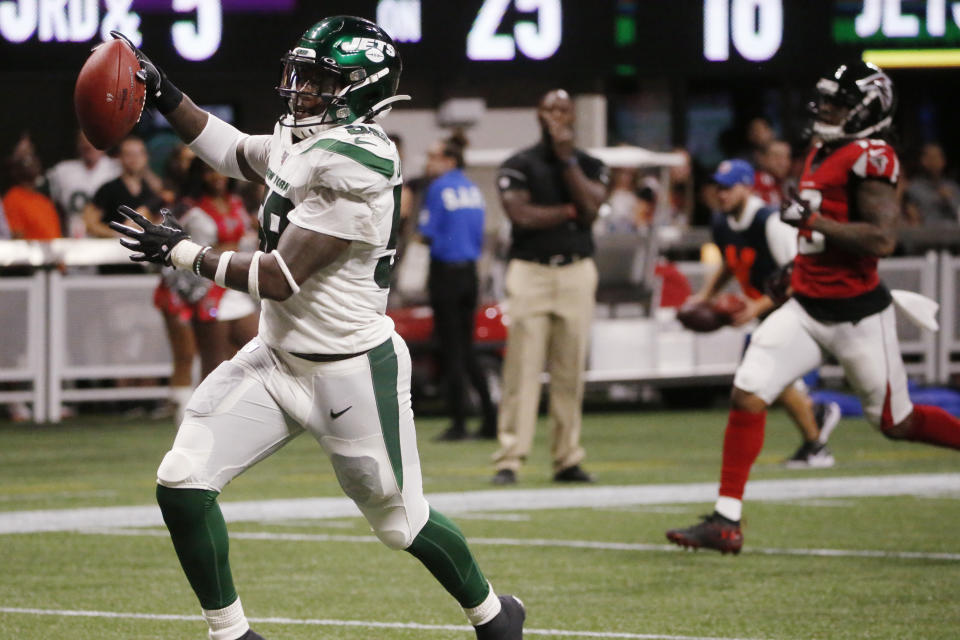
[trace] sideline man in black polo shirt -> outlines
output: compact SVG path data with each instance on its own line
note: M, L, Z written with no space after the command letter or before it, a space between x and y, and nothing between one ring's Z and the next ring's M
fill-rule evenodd
M560 88L546 93L539 103L537 114L542 133L541 142L512 156L500 168L497 179L503 207L512 223L512 240L506 277L509 329L503 373L504 393L498 416L498 436L501 446L495 457L495 484L516 483L516 474L530 450L535 430L540 392L540 377L546 362L550 377L549 411L552 422L554 481L590 482L593 478L579 466L586 454L580 444L584 368L597 284L597 269L591 257L594 250L591 229L607 193L608 174L604 164L573 146L574 106L568 93Z

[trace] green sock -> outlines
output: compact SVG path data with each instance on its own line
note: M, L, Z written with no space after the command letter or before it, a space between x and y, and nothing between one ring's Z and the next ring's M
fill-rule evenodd
M188 489L172 489L158 484L156 495L163 517L171 536L175 550L188 580L203 608L209 610L222 609L238 599L234 585L228 559L229 546L226 525L216 500L218 492L210 490Z
M406 550L420 560L448 592L465 608L475 607L482 603L489 593L489 585L474 558L461 531L456 524L440 513L431 508L428 521L411 544Z

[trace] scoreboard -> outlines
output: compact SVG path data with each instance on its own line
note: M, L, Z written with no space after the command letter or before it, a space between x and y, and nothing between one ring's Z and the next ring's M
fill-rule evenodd
M601 65L612 49L613 3L571 0L0 0L0 71L48 69L83 60L91 46L108 37L110 30L121 30L163 67L175 69L203 63L203 69L228 71L278 69L280 57L310 25L325 16L347 14L373 19L396 39L408 73L431 75L488 75L492 78L536 77L558 81L581 74L602 75Z
M406 66L405 77L429 78L433 82L487 83L550 82L576 89L578 85L595 85L612 76L790 76L798 70L821 70L839 58L864 55L886 66L960 66L960 1L949 0L0 0L0 72L37 70L75 72L91 46L105 38L111 29L122 30L166 68L231 72L276 70L281 53L312 23L327 15L352 14L375 20L395 38Z

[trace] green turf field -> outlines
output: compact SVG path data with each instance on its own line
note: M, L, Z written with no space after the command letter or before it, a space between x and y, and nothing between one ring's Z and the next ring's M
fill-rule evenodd
M437 443L430 441L446 424L437 418L418 421L426 493L450 506L497 591L517 593L528 605L527 637L784 639L903 638L960 638L960 487L960 454L949 450L887 442L860 420L844 420L830 442L839 465L830 470L788 471L779 464L798 445L798 436L781 413L771 412L766 443L752 478L774 492L813 485L822 495L746 502L744 552L736 557L709 552L684 552L665 543L664 529L689 524L712 507L709 496L718 474L725 411L591 413L584 418L585 466L600 478L594 490L581 493L551 484L544 422L534 454L515 488L495 489L489 485L491 442ZM154 471L175 435L170 423L85 417L56 427L0 426L0 531L31 529L26 533L0 533L0 640L204 639L205 625L153 506ZM456 605L411 556L381 547L359 516L325 514L319 504L288 501L285 514L231 523L231 551L236 583L253 626L271 640L468 639L474 636ZM340 497L336 481L317 445L306 435L237 480L224 492L225 513L232 502ZM878 477L861 483L873 497L847 489L859 477ZM121 527L115 513L147 518ZM479 507L477 492L496 492ZM557 499L573 501L570 507L550 507ZM54 522L46 532L26 525ZM638 485L659 485L651 492Z

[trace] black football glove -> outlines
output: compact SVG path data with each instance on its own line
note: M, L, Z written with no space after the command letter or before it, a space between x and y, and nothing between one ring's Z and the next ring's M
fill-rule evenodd
M173 248L179 242L190 238L189 234L180 226L172 216L169 209L161 209L162 221L160 225L153 224L149 220L139 213L125 205L120 205L118 212L140 226L142 230L138 230L115 221L110 221L108 226L131 239L121 238L120 243L125 247L137 253L130 256L131 260L137 262L148 262L171 266L170 255Z
M820 214L812 210L808 202L800 197L795 189L791 187L788 196L781 205L781 209L780 216L782 221L801 230L809 230L813 222Z
M171 83L164 72L156 65L123 34L118 31L114 30L109 32L113 38L122 40L129 46L136 56L142 69L136 75L145 83L148 103L164 115L173 111L181 103L183 95L181 91Z

